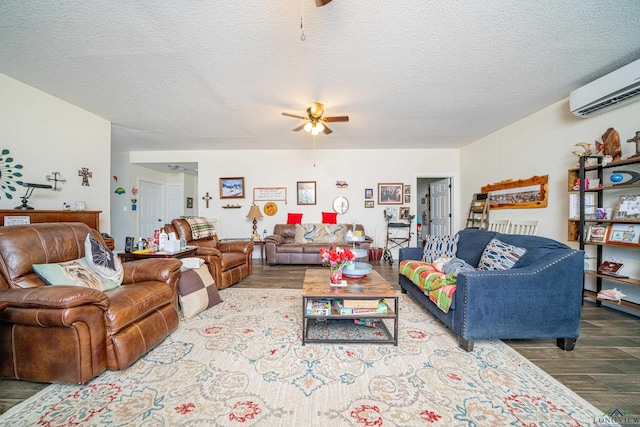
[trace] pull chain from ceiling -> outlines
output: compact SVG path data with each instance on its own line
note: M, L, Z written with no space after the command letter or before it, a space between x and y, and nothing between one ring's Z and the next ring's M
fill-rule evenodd
M306 35L305 37L303 26L304 10L304 6L303 1L305 0L301 0L301 16L300 23L301 35L300 37L301 41L305 41L306 39Z
M315 169L316 165L316 137L317 136L313 135L313 144L314 161L313 166Z

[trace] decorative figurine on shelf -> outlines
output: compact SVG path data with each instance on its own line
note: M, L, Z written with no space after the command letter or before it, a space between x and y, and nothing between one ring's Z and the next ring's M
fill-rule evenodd
M640 157L640 131L636 131L635 137L627 140L627 143L635 143L636 147L635 146L636 153L633 155L629 157L631 158Z
M592 155L591 145L585 142L581 142L574 145L577 146L582 147L583 151L572 151L572 154L576 155L579 158L584 156L588 156Z
M602 143L596 141L596 153L602 152L604 156L605 155L610 155L612 158L612 162L615 162L621 159L622 150L621 149L619 133L613 128L609 128L602 136Z

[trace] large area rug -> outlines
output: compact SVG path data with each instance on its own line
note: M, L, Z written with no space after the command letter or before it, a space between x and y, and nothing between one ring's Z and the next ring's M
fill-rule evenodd
M69 426L73 425L128 426L344 426L588 426L602 413L500 341L477 341L474 352L468 353L458 348L456 339L446 328L405 295L401 296L399 347L388 344L301 344L301 290L264 290L231 288L221 292L222 303L181 324L170 337L127 370L119 372L108 371L84 385L54 384L0 416L1 426ZM355 332L326 327L318 333L342 334ZM367 333L378 333L369 327Z

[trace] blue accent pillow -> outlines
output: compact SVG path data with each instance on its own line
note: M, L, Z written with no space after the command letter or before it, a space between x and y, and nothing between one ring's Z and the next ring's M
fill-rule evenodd
M478 270L504 270L511 269L526 252L526 249L511 245L494 238L488 243L483 252L478 266Z
M59 285L80 286L95 289L102 291L119 286L112 281L104 279L92 269L84 258L59 263L41 264L36 264L32 265L33 271L49 285Z

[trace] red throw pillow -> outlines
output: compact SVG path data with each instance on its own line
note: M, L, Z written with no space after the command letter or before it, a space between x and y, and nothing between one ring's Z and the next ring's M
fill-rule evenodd
M322 212L322 223L325 224L337 224L337 213L335 212Z
M303 214L301 213L288 213L287 225L288 224L301 224Z

